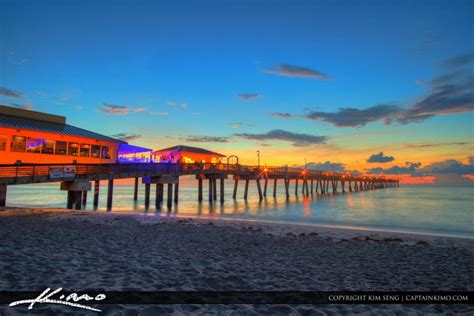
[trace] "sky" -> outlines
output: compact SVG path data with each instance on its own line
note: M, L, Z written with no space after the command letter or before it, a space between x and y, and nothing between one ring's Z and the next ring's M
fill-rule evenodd
M474 175L474 53L473 28L474 2L457 0L447 1L205 1L14 1L0 0L0 104L8 105L66 116L69 124L127 140L132 144L158 149L180 144L202 147L228 155L238 155L241 163L257 165L257 149L260 153L262 164L300 166L316 169L398 176L407 182L473 183Z

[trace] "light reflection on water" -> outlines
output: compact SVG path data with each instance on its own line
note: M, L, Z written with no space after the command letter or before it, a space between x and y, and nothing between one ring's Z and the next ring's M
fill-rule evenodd
M290 188L290 199L285 199L284 186L280 184L277 189L277 198L272 198L273 188L270 181L266 200L259 201L256 187L252 182L249 188L249 197L246 202L243 198L243 185L239 186L237 200L232 199L232 180L226 180L225 202L221 204L218 198L213 204L209 204L206 185L204 186L202 203L197 202L197 186L195 181L183 181L180 187L179 203L168 210L166 204L166 185L163 206L159 209L155 209L155 187L151 189L150 207L146 211L144 207L144 187L140 185L138 202L133 202L133 186L116 184L114 188L113 212L125 212L144 213L162 216L224 217L232 219L245 219L319 225L329 225L441 234L457 235L474 237L473 187L404 186L397 188L321 196L314 195L309 197L295 196L293 184ZM66 207L66 192L59 190L59 184L8 186L7 206ZM106 212L106 184L101 182L98 212ZM92 210L93 193L89 192L86 209Z

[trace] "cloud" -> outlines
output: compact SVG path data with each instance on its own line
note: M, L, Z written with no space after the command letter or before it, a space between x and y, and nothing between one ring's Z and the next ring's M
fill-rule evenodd
M452 146L459 146L470 145L473 143L465 142L449 142L447 143L433 143L427 144L429 143L421 144L407 144L403 147L406 148L418 148L433 147Z
M288 113L272 112L268 114L270 114L270 115L275 117L289 119L295 117L292 114Z
M156 111L150 111L149 113L150 115L154 115L165 116L169 114L168 112Z
M386 118L400 111L399 107L394 105L387 105L381 104L362 110L354 108L342 108L335 112L330 112L310 111L303 116L306 118L312 120L322 120L339 127L360 127L366 125L367 123Z
M336 163L329 161L325 161L327 162L309 162L305 165L295 165L295 167L301 168L305 168L305 167L309 170L325 171L329 171L342 173L346 173L348 172L354 174L360 174L360 172L356 170L348 170L345 164L343 163Z
M235 134L235 136L251 140L258 140L262 141L273 140L279 140L291 142L293 143L293 146L307 146L315 144L322 144L327 140L327 136L319 136L301 133L295 133L283 130L273 130L263 134L251 134L247 133Z
M107 114L114 115L124 115L129 113L130 109L130 107L126 106L113 105L105 103L103 103L102 107L98 109L98 110L103 112Z
M418 171L417 170L421 165L421 163L406 162L404 166L393 166L389 168L381 168L381 167L365 169L366 172L370 174L414 174Z
M265 68L263 71L269 74L272 74L280 76L292 77L313 78L311 79L328 80L332 78L324 73L319 71L304 67L286 64L280 64L276 66L269 68Z
M127 142L133 141L141 137L143 135L137 134L119 133L117 134L111 135L111 137L117 139Z
M342 173L347 172L345 164L341 163L335 163L328 161L324 162L310 162L306 164L306 166L308 170L329 171L338 172ZM304 166L305 165L301 166L304 167Z
M187 102L183 102L172 100L166 100L165 104L170 107L175 108L179 107L183 109L187 109L188 108L188 104Z
M0 96L2 96L12 98L23 98L23 96L24 96L22 92L16 91L8 88L2 87L0 87Z
M145 112L146 110L147 109L142 107L138 107L134 109L134 112Z
M351 107L341 108L335 112L326 112L310 110L302 117L312 120L320 120L325 121L339 127L360 127L375 121L383 120L386 125L396 122L403 125L410 123L420 123L431 117L442 115L465 113L474 111L474 76L470 70L461 69L439 75L433 78L429 81L417 81L430 90L417 101L404 108L391 104L380 104L364 109L360 109ZM474 60L474 54L468 54L454 57L441 63L449 68L458 67L466 65Z
M206 136L190 136L185 139L187 142L204 143L224 143L229 142L229 138L228 137L224 137Z
M469 64L474 61L474 56L473 52L468 54L464 54L455 56L451 58L444 60L441 64L442 67L448 68L452 68L461 67Z
M20 109L29 110L33 110L33 105L29 102L24 103L26 104L10 103L9 102L8 106L15 107Z
M258 93L240 93L242 94L238 94L238 97L243 100L247 100L246 101L255 99L262 96Z
M251 123L235 122L230 124L231 126L231 128L235 129L239 129L245 126L246 127L255 127L255 124Z
M387 118L387 122L390 123L392 119L396 119L400 124L407 124L413 122L421 122L431 117L438 115L456 114L474 111L474 75L466 71L458 71L433 78L428 84L431 91L419 101L415 103L407 109L398 113L391 118Z
M420 172L434 174L456 174L461 175L474 173L474 166L473 161L471 156L467 165L459 161L455 160L445 160L440 162L436 162L428 165L420 170Z
M383 152L379 152L378 154L372 154L367 160L368 163L386 163L394 160L396 159L392 156L385 156Z

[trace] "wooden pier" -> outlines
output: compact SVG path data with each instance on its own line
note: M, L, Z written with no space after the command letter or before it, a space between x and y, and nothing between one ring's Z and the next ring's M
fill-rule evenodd
M97 209L99 199L100 181L107 180L107 210L112 209L113 203L114 179L134 179L134 191L133 198L136 202L138 198L139 182L145 185L145 208L149 207L152 184L156 186L155 197L155 206L160 208L163 202L165 186L167 195L166 204L168 208L179 201L179 177L193 175L198 179L197 201L203 201L203 184L208 181L208 198L210 203L224 202L225 179L233 178L233 199L238 198L239 184L243 183L243 198L247 200L250 181L255 181L258 194L260 200L267 198L269 192L268 187L273 184L272 196L276 198L278 185L284 185L286 198L290 196L290 182L294 181L295 195L307 196L317 194L324 195L329 193L363 191L399 186L399 180L382 177L363 176L345 173L327 172L285 167L266 167L248 166L236 164L204 164L138 163L119 163L115 164L77 164L71 165L49 164L28 164L0 165L0 207L6 207L7 187L11 185L56 182L60 182L60 189L68 192L66 206L70 209L83 209L87 202L88 193L94 182L93 205Z

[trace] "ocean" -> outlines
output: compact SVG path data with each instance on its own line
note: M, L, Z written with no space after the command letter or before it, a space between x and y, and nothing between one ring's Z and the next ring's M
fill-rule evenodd
M207 194L207 185L204 185L203 195L204 199L202 203L197 202L197 185L195 180L189 179L181 182L179 198L179 203L168 210L166 204L166 185L164 196L164 205L158 209L154 208L155 188L151 189L150 207L146 211L144 205L144 186L140 185L138 202L133 202L133 184L115 184L112 212L129 212L147 214L151 216L181 216L207 218L241 219L268 222L289 223L377 230L431 234L451 236L474 237L474 186L402 185L398 188L390 188L377 190L302 197L300 183L299 196L294 196L294 182L290 188L290 199L285 198L283 182L278 184L277 199L272 196L273 188L270 180L266 199L259 201L256 187L252 182L249 188L249 196L247 202L243 198L243 183L239 183L239 191L236 200L232 199L233 182L226 179L225 194L225 201L222 205L219 200L210 205ZM52 184L8 186L7 205L11 207L25 207L46 208L66 206L66 191L59 191L59 183ZM89 191L86 210L106 212L106 201L107 187L105 181L101 185L98 210L92 210L93 191Z

